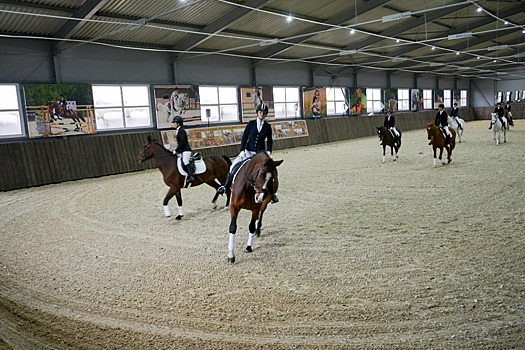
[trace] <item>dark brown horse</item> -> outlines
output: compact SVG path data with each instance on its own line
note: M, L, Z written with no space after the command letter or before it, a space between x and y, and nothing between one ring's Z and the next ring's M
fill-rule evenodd
M380 126L376 127L378 136L381 142L383 149L383 163L385 163L386 157L386 147L389 146L391 150L391 154L394 158L394 162L398 158L397 154L399 149L401 145L401 141L402 133L398 129L399 135L399 139L395 139L391 132L384 126ZM395 151L395 157L394 154L394 149Z
M179 220L184 216L184 212L181 191L184 186L186 176L181 174L177 165L177 157L168 150L156 140L148 136L148 140L137 157L138 162L143 162L153 158L158 168L162 172L165 184L170 187L163 201L164 210L164 214L167 218L171 216L171 212L168 206L169 200L174 196L176 197L179 211L179 215L175 218ZM205 183L212 187L216 190L225 183L230 169L231 161L227 156L210 155L202 158L206 166L206 171L200 174L196 173L194 181L191 184L191 188ZM227 192L227 197L226 206L228 206L230 201L230 196ZM212 202L215 203L217 196L216 194ZM188 187L188 182L185 187Z
M237 230L237 218L241 209L250 210L252 214L249 226L249 233L247 245L245 251L252 252L253 239L255 235L260 236L263 215L271 199L271 193L277 192L278 186L278 173L277 168L284 160L275 161L265 152L260 152L244 163L235 176L231 191L231 202L230 207L231 221L229 229L229 241L228 262L235 263L234 247L235 239L235 234Z
M86 122L83 116L75 110L71 109L65 109L59 102L53 102L48 105L50 116L54 120L66 118L71 118L75 123L75 131L79 131L81 128L81 122Z
M439 155L439 159L444 166L445 163L442 159L443 151L444 147L447 151L447 159L449 164L451 161L452 150L455 148L455 142L456 134L455 129L449 128L450 134L451 132L450 146L446 144L446 140L441 130L433 123L429 123L426 128L427 134L431 144L433 148L434 156L434 167L438 166L437 165L436 152L439 147L440 152Z

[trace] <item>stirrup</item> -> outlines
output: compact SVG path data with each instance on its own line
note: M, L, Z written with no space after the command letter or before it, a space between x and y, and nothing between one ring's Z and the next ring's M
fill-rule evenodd
M217 190L217 193L221 195L222 195L226 192L226 188L224 186L220 186Z

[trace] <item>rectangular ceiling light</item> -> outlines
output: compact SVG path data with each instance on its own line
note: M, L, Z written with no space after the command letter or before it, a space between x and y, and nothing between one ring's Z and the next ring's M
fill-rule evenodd
M462 33L456 34L448 35L448 40L453 40L457 39L468 38L472 36L472 32L464 32L466 33Z
M391 15L384 16L382 17L382 21L383 23L397 20L409 18L411 17L411 12L409 11L407 12L399 13Z
M267 46L271 45L276 44L279 42L279 39L271 39L269 40L262 41L258 44L261 46Z
M340 57L341 56L353 54L357 53L357 50L343 50L339 52Z
M496 46L492 46L487 48L487 51L493 51L502 50L508 48L508 45L500 45Z
M434 67L443 66L444 64L445 63L437 62L431 62L430 65L430 67Z

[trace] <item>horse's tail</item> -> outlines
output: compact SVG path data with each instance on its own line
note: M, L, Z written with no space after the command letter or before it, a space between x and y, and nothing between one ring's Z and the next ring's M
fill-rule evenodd
M232 162L230 158L224 155L222 155L223 159L225 159L228 164L229 168L232 164Z

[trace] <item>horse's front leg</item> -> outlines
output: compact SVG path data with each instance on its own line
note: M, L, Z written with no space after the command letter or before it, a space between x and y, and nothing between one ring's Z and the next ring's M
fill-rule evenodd
M180 190L178 187L170 187L170 188L164 199L163 204L164 213L165 217L171 217L171 212L168 205L169 202L172 197L175 196L177 200L178 208L179 215L176 218L176 220L180 220L184 214L184 212L182 198Z
M265 211L271 200L271 198L268 198L263 202L259 211L257 220L256 225L256 230L255 232L257 237L259 237L261 233L262 227L262 221L263 215Z
M245 250L246 252L250 253L254 250L252 249L253 243L253 239L255 235L256 228L259 215L259 210L255 209L252 209L252 213L251 220L249 226L249 230L247 244Z
M433 166L436 167L437 165L437 154L436 156L437 147L435 146L433 146Z
M227 255L229 264L230 263L234 263L235 261L234 247L235 245L235 236L237 229L237 219L240 208L236 207L232 205L230 208L231 220L229 228L229 236L228 255Z
M386 146L387 145L383 144L383 161L381 162L385 163L386 159Z

